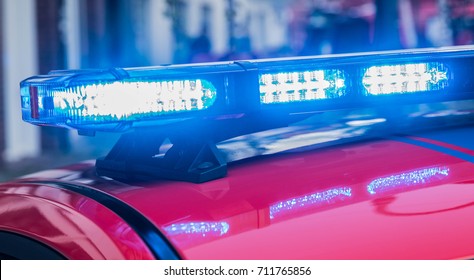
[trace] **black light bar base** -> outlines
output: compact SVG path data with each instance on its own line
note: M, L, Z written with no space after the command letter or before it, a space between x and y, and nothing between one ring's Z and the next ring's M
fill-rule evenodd
M208 138L195 135L191 133L185 137L180 136L175 139L164 134L160 134L134 131L130 133L124 134L121 137L106 157L97 159L96 164L96 168L98 175L126 181L135 180L166 179L191 182L196 183L200 183L225 177L227 173L227 167L226 162L218 150L214 142ZM173 145L165 152L159 152L167 145ZM168 138L172 143L167 142Z

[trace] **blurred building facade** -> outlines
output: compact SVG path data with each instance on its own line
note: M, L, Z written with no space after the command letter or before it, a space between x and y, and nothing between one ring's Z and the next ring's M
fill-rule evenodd
M451 45L456 44L472 44L474 40L474 1L469 0L233 0L0 0L0 63L0 161L8 162L36 156L42 153L68 153L74 146L75 137L65 130L35 127L21 122L18 83L26 77L38 74L45 74L52 69L75 68L98 68L144 66L173 63L181 63L334 53Z

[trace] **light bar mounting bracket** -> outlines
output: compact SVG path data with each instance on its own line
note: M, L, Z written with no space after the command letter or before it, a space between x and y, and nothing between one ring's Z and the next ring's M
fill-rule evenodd
M137 130L129 133L123 134L107 156L97 159L96 164L96 170L98 175L108 177L119 180L131 181L136 180L165 179L198 183L206 182L220 178L225 177L227 173L227 165L225 160L218 150L214 141L209 137L205 137L190 132L187 136L164 133ZM159 152L163 147L168 149L164 152Z

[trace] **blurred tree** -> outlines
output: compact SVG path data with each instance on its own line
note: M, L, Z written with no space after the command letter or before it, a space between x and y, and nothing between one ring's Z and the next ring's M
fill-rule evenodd
M37 30L39 69L39 74L47 74L50 70L57 69L64 69L66 66L66 58L65 47L59 26L61 18L61 11L63 7L63 0L37 0L36 7ZM70 144L67 130L50 127L43 127L41 131L41 148L43 152L50 153L59 152L66 153L70 151Z
M312 11L309 12L308 18L308 22L306 28L306 38L303 49L299 54L302 55L317 55L322 53L322 49L325 43L330 42L333 36L335 29L334 27L336 16L335 14L330 14L323 11L319 8L312 7ZM341 40L345 40L342 37Z
M253 21L252 15L245 10L245 6L242 2L233 0L227 0L227 9L226 14L228 35L229 33L228 51L224 55L220 57L220 60L239 60L252 59L256 58L255 54L253 53L249 30L252 19Z
M227 10L226 14L227 18L227 26L229 38L229 52L233 52L235 49L235 22L236 12L235 1L233 0L227 0Z
M81 27L82 25L81 33L81 66L84 68L105 67L110 64L108 55L109 35L107 32L106 17L107 17L106 10L106 0L87 0L82 2L81 13Z
M361 52L371 51L373 47L370 41L370 23L366 20L362 18L352 17L348 17L340 16L337 21L334 22L334 31L332 51L334 53L338 53Z
M452 28L453 24L451 19L451 15L450 6L447 0L437 0L439 14L437 18L437 22L432 29L427 31L432 33L430 36L434 46L448 46L453 45L453 33Z
M148 60L144 51L139 48L138 43L140 39L140 23L142 19L139 13L144 10L146 0L87 0L82 2L82 8L81 25L86 28L83 28L81 51L82 49L82 59L81 63L83 68L99 68L139 66L148 65Z
M212 45L209 37L210 15L210 7L206 4L201 7L202 18L200 34L190 42L191 46L189 62L206 62L216 60L211 54Z
M398 19L398 0L375 0L376 9L376 13L374 29L374 45L377 50L386 50L401 49L402 47L400 40L399 24Z
M188 62L189 56L189 42L190 40L186 32L186 20L185 22L186 16L185 17L186 9L186 3L182 0L166 0L168 7L166 14L171 20L172 24L172 31L174 38L174 44L173 63L184 63Z

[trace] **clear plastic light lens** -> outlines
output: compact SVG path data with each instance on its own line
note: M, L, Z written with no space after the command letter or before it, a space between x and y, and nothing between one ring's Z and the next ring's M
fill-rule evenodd
M373 95L420 92L444 89L448 84L448 71L444 64L440 63L416 63L414 64L404 64L390 65L372 66L366 69L362 79L362 82L368 94Z
M402 187L410 187L421 186L428 183L438 181L448 176L449 174L449 168L445 167L434 167L430 168L421 169L403 173L381 178L376 179L367 185L367 190L370 194L374 194L382 192L391 190Z
M263 73L259 75L260 89L260 99L262 104L283 103L338 98L344 96L345 92L345 78L343 72L339 70L311 70L313 71L291 72L269 73Z
M214 103L216 95L216 89L211 83L205 80L195 79L197 80L153 81L120 81L64 87L48 87L47 89L37 88L37 106L38 114L42 117L55 117L67 119L73 122L79 121L83 122L102 121L135 120L177 112L201 110L208 108ZM22 105L25 110L31 106L29 95L22 95Z

